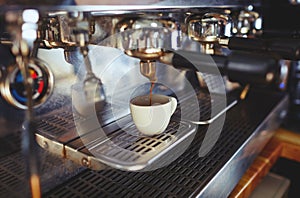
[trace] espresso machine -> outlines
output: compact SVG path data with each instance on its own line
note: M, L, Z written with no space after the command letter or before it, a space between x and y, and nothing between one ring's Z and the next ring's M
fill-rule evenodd
M0 1L0 110L0 197L186 197L227 197L258 154L270 139L275 131L287 117L298 118L300 39L300 23L287 18L292 14L299 17L300 6L298 1L279 1L275 3L269 0L237 1L150 0L141 2L125 1L100 2L96 1ZM177 108L165 132L154 136L145 136L136 129L130 113L129 103L133 97L150 93L151 86L153 93L176 97L178 103Z

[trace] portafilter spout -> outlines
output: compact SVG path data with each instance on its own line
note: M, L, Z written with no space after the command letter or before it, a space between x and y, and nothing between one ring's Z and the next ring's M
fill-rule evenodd
M155 61L151 61L147 60L149 61L140 61L140 73L144 76L148 78L151 83L155 83L157 81L156 72L156 63Z

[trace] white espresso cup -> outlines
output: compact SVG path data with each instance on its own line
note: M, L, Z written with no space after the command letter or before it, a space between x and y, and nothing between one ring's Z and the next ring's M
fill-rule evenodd
M151 100L151 106L150 103L150 96L148 95L138 96L130 100L130 107L131 115L135 124L137 128L142 134L150 136L159 134L165 131L170 121L171 116L175 112L177 105L177 100L173 97L163 95L153 94Z

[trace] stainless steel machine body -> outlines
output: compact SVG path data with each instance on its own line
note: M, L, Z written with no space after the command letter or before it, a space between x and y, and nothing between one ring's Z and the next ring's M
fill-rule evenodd
M42 197L112 197L116 196L187 197L227 197L243 174L286 116L289 102L288 83L289 72L299 59L298 48L288 51L275 49L275 43L282 49L282 43L267 41L262 37L263 31L264 7L260 1L249 2L231 1L165 1L149 2L142 5L101 5L91 1L84 6L78 0L75 5L65 5L69 2L60 2L55 5L36 4L28 6L20 4L16 6L1 5L1 35L0 106L0 140L1 144L0 163L0 197L11 197L36 196L32 181L35 169L30 167L37 165ZM129 102L134 96L148 94L151 82L155 84L154 93L174 96L178 101L178 106L166 131L160 135L149 137L141 135L135 126L130 115ZM240 42L249 42L260 43L262 54L253 49L233 44ZM34 140L30 141L29 133L34 135ZM27 146L38 143L38 147ZM247 52L239 52L239 48Z

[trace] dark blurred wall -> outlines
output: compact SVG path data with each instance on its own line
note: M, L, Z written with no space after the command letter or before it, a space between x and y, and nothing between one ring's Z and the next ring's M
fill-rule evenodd
M262 7L264 23L263 22L264 33L264 37L283 37L300 38L300 5L292 5L289 0L262 0Z

